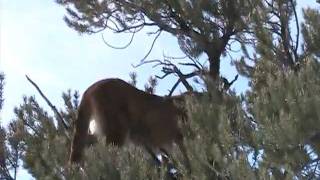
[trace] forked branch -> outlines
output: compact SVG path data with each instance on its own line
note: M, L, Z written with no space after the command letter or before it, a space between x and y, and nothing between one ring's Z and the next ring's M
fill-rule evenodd
M203 65L202 65L198 62L192 59L191 58L191 62L183 63L178 63L178 65L189 66L189 67L193 67L196 69L192 72L187 74L182 73L181 71L176 64L172 63L173 60L178 59L183 59L187 57L173 57L165 56L164 54L164 60L154 59L155 60L141 61L139 64L135 65L131 65L135 68L146 64L153 64L152 68L153 67L162 66L162 70L161 70L164 74L160 76L156 74L156 78L161 79L163 79L169 75L174 75L178 77L178 79L169 92L168 96L171 96L174 91L181 82L187 90L190 91L194 91L194 90L190 84L188 83L187 79L203 74Z
M229 89L233 83L237 80L239 75L237 74L233 80L229 82L226 78L222 77L221 76L222 86L223 90L228 91L226 90L230 90Z

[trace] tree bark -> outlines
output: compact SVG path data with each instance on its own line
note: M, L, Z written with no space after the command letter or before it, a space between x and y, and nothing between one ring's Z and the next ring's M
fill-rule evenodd
M207 46L205 51L208 56L209 66L209 74L213 81L217 82L219 80L220 72L220 58L222 54L223 53L225 48L225 44L223 44L220 42L216 42L208 45Z
M209 62L210 64L209 69L210 67L209 71L209 74L213 81L217 81L219 80L220 70L220 55L216 55L216 56L209 57Z

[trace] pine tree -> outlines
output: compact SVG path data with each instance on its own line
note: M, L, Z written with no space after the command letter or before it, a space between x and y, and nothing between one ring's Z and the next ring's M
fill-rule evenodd
M1 125L0 126L0 179L2 179L15 180L17 176L17 172L20 165L19 161L23 152L23 144L21 143L22 138L23 138L18 126L22 126L13 121L8 123L8 127L6 128ZM0 111L1 111L3 103L4 103L3 93L4 83L4 75L1 71L0 74ZM0 116L0 120L2 120L1 118Z
M179 64L195 68L190 73L184 74L180 72L176 65L177 58L164 57L164 61L160 63L163 67L164 74L174 74L178 76L185 87L189 90L193 89L184 79L205 74L210 76L214 80L219 79L220 73L220 62L231 47L230 41L234 40L243 43L247 40L245 34L247 34L252 11L257 5L257 0L248 1L246 0L239 0L233 1L225 0L213 1L209 0L193 1L150 1L146 0L132 1L127 1L123 0L115 1L101 0L103 1L69 0L57 0L58 3L66 7L67 14L65 20L68 26L80 33L97 33L107 29L115 33L129 33L134 34L146 27L154 27L158 30L149 33L155 35L155 42L162 32L166 32L171 34L177 38L179 46L188 58L183 61ZM198 60L201 54L207 55L209 67L204 68ZM143 59L140 64L151 63ZM153 62L158 64L159 62Z
M188 117L186 122L181 122L187 153L191 163L191 172L189 173L180 151L175 145L172 149L169 160L178 171L177 176L187 179L320 179L320 173L320 115L318 109L320 102L320 62L319 58L320 44L320 34L319 29L320 13L318 9L304 9L304 21L301 25L303 40L294 32L293 27L299 32L300 27L296 14L296 4L295 0L231 1L226 0L214 1L106 1L58 0L57 2L67 7L68 16L65 20L69 26L82 33L95 33L107 28L117 33L126 32L134 33L147 26L157 27L177 37L180 47L190 59L196 70L188 74L178 75L179 79L186 87L185 80L194 75L199 65L196 61L200 54L207 54L210 67L200 67L201 71L208 69L209 78L201 76L206 84L200 96L191 96L187 98L185 106ZM120 148L105 144L103 137L94 138L88 143L82 165L69 165L68 160L73 127L76 119L79 99L79 93L68 91L62 95L65 104L64 108L52 116L41 107L34 97L25 97L21 105L15 108L16 116L6 129L1 128L1 177L14 179L9 169L17 167L11 163L21 159L24 167L35 179L168 179L172 177L166 172L171 169L165 166L158 167L143 148L128 144ZM224 54L229 52L229 43L235 37L242 49L243 56L235 63L239 72L250 79L250 88L246 93L239 96L231 89L218 88L215 80L219 75L219 64ZM166 61L157 61L163 68L164 74L181 73L176 65L171 63L172 58L167 57ZM154 93L156 84L155 78L150 78L149 85L144 86L147 92ZM131 84L136 85L136 74L131 74ZM107 24L111 19L116 25ZM8 168L3 172L3 167Z
M256 130L254 133L254 143L257 149L256 157L259 168L264 168L277 179L283 179L302 178L311 179L319 177L319 153L318 149L319 145L319 139L311 139L315 134L319 133L319 128L317 125L320 119L317 107L320 103L319 94L319 62L313 59L308 59L308 63L302 65L301 70L297 73L293 71L284 72L275 65L265 60L261 60L263 64L259 70L254 74L254 80L256 76L258 81L263 78L264 82L263 88L259 83L252 86L253 90L247 94L247 105L249 114L253 116L253 121L256 125Z
M3 101L3 93L4 79L4 74L0 72L0 111L2 108L4 99Z

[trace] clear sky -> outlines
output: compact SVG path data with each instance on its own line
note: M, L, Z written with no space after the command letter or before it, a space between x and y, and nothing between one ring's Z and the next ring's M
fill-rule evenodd
M91 84L97 80L105 78L116 77L127 80L129 79L129 72L136 71L138 75L138 86L141 90L150 75L160 74L159 69L152 69L151 66L145 66L135 69L130 65L138 63L148 50L152 42L153 38L145 35L145 32L139 33L130 47L124 50L116 50L104 45L100 34L92 35L80 35L66 25L62 19L65 12L64 8L55 4L53 0L0 0L0 71L4 72L6 76L6 82L4 92L4 107L0 115L0 124L5 124L14 118L13 107L19 105L22 101L22 95L35 95L39 102L45 107L47 107L34 88L27 81L24 75L27 74L37 83L52 102L59 107L62 107L62 101L61 94L68 89L79 90L80 94ZM177 40L169 34L163 33L157 42L149 58L161 58L163 53L173 56L182 54L178 47ZM122 35L116 35L109 32L104 32L104 36L107 41L113 45L120 46L127 43L130 37ZM222 61L221 73L231 80L236 74L235 68L230 66L228 61ZM157 89L156 94L167 94L167 90L174 84L174 78L161 81ZM247 83L243 77L234 84L238 92L243 92L247 86ZM298 0L299 6L316 6L315 0ZM18 179L31 179L25 172L21 172Z

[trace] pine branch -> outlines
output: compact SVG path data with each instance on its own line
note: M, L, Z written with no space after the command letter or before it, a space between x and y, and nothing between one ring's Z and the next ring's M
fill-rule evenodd
M58 119L62 124L66 130L69 130L69 127L64 120L62 116L57 109L49 100L44 94L36 83L33 81L26 75L27 80L34 86L42 97L54 112L56 115Z

